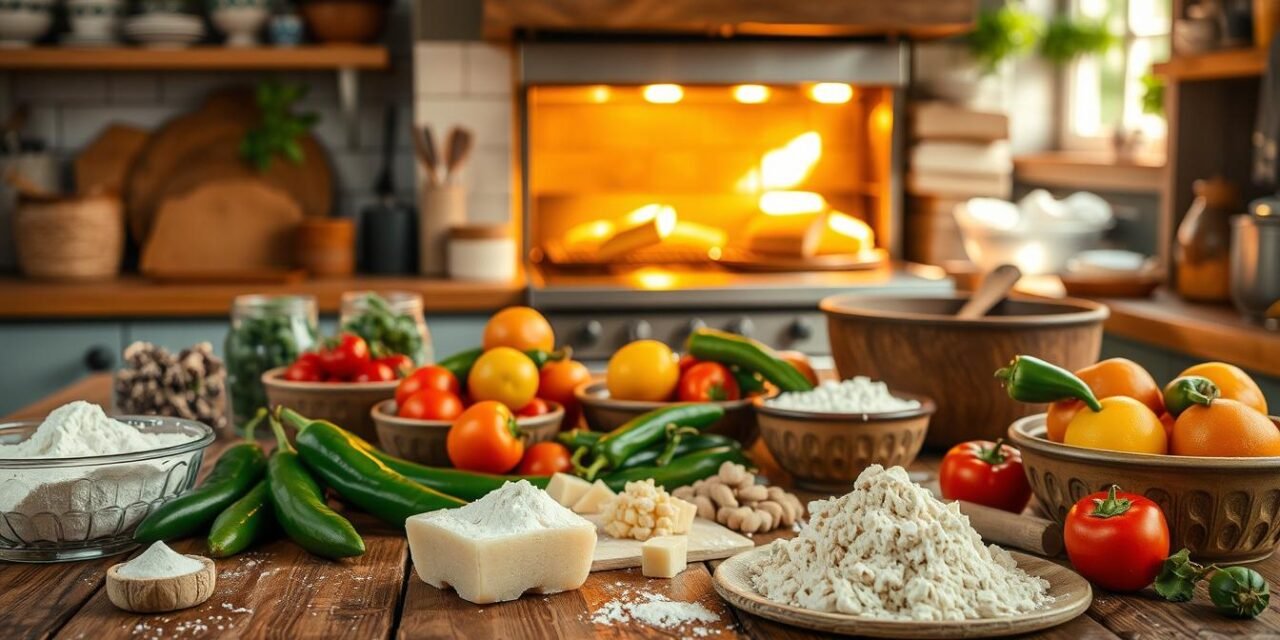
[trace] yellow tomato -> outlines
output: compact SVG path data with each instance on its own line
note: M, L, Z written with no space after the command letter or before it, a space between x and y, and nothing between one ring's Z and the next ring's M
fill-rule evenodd
M1164 426L1154 412L1140 401L1124 396L1114 396L1099 400L1103 410L1097 412L1085 407L1072 418L1066 429L1064 440L1066 444L1094 449L1140 453L1167 454L1168 439Z
M518 350L508 347L498 347L485 352L477 359L468 376L468 392L474 401L494 400L503 404L514 411L518 410L528 404L535 396L538 389L539 377L538 368L530 358Z
M622 400L651 401L669 400L679 380L679 369L676 356L666 344L655 340L639 340L622 347L609 360L606 376L607 387L612 398Z
M554 350L554 334L551 326L544 316L532 308L522 306L506 307L492 316L486 325L483 333L482 346L486 351L502 346L510 347L522 351L537 349L548 351Z

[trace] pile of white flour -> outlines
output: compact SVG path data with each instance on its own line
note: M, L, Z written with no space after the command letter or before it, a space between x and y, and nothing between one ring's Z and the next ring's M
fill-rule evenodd
M955 504L946 505L910 481L904 468L872 465L859 476L852 492L841 497L809 503L810 522L795 539L774 541L770 553L750 569L752 585L759 593L774 601L817 611L843 613L876 619L937 621L1005 617L1033 611L1051 602L1046 581L1021 571L1009 553L996 546L986 547Z
M473 502L456 508L440 510L430 514L431 522L472 539L487 539L552 528L590 524L587 520L556 502L549 494L523 479L516 482L506 482L498 489Z
M176 460L92 466L11 469L0 472L0 538L13 541L79 541L113 534L136 523L146 514L145 504L164 497L167 477ZM99 406L85 402L72 402L51 412L30 438L20 443L0 446L0 459L52 459L139 452L174 446L193 439L186 434L149 434L107 416Z
M204 564L200 561L175 552L162 541L157 541L136 557L120 566L117 572L121 577L139 579L169 578L191 574L204 569Z

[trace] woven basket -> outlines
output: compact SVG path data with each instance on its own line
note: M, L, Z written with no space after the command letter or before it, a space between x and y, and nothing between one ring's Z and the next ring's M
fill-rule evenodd
M31 278L58 280L88 280L113 278L119 273L124 247L124 230L123 211L120 199L113 195L94 195L85 197L51 200L24 200L19 203L13 221L17 260L22 273Z

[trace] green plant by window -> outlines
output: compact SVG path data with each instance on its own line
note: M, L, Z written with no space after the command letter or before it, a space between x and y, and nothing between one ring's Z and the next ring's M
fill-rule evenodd
M974 30L967 35L967 41L970 51L985 73L994 73L1002 62L1015 56L1025 54L1033 49L1038 39L1042 24L1039 18L1015 4L1007 4L994 11L986 10L979 12L975 24Z
M308 86L304 84L268 81L259 84L255 96L261 119L260 124L246 132L240 146L240 156L259 171L267 171L276 155L283 156L295 164L301 164L306 157L300 141L301 137L320 120L316 113L293 114L293 105L307 94Z
M1118 42L1118 38L1108 30L1104 24L1098 21L1074 19L1064 15L1058 15L1050 21L1040 44L1040 55L1054 64L1063 64L1069 62L1079 56L1104 53Z
M1164 104L1165 82L1159 77L1150 72L1142 76L1140 80L1142 88L1141 107L1143 113L1160 116L1164 115Z

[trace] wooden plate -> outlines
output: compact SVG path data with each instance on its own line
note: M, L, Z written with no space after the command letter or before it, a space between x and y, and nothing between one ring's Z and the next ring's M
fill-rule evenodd
M1044 559L1011 551L1018 565L1030 574L1041 577L1050 583L1049 594L1056 600L1046 608L1022 616L981 620L916 622L912 621L878 620L845 614L817 612L774 602L755 592L748 578L748 566L770 551L767 544L724 561L715 571L714 586L719 595L734 606L749 613L786 624L827 633L885 638L960 638L1006 636L1046 629L1069 621L1084 613L1091 603L1092 595L1090 584L1071 570Z
M1163 282L1162 276L1154 271L1130 275L1086 275L1063 273L1059 277L1068 296L1090 298L1148 298Z
M742 249L726 248L722 256L717 262L727 268L740 271L757 272L845 271L874 269L885 263L886 255L883 250L878 249L858 254L837 254L806 257L763 254Z

